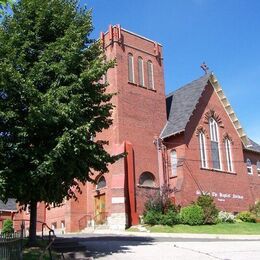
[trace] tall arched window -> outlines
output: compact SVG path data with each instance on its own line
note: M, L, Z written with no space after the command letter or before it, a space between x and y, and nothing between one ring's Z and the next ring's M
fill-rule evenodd
M260 161L257 161L257 172L260 177Z
M207 168L207 160L206 149L205 138L205 134L202 132L200 132L199 135L199 140L200 150L201 166L203 168Z
M225 143L226 158L227 164L227 168L229 172L233 172L232 154L231 149L231 141L227 138L226 138L224 143Z
M147 64L147 68L148 84L148 88L153 89L154 89L154 80L153 69L153 65L151 61L148 61Z
M154 175L150 172L143 172L140 176L139 180L139 184L142 186L151 187L155 187L155 179Z
M173 176L177 176L177 165L178 161L177 156L177 152L174 150L172 150L170 154L171 168L172 177Z
M138 74L139 84L140 86L144 86L144 76L143 63L143 59L140 57L138 57Z
M252 175L253 174L253 170L251 160L249 159L246 160L247 170L248 174Z
M134 59L132 54L130 52L128 55L128 80L130 83L134 83Z
M212 118L210 118L209 122L210 128L211 146L211 151L213 166L214 169L221 169L220 157L219 144L218 129L218 125L216 121Z
M96 189L100 189L106 187L106 181L104 177L105 176L101 176L98 181L96 187Z

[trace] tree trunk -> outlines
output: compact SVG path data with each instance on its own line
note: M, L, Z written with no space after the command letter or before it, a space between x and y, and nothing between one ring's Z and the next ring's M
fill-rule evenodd
M37 245L36 234L36 230L37 212L37 202L35 201L31 201L30 206L30 219L29 236L29 240L28 242L29 246L35 246Z

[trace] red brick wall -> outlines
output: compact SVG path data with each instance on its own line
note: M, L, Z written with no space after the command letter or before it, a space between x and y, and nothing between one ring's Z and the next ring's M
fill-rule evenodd
M179 136L172 137L167 139L169 152L172 147L175 147L177 152L180 157L184 156L184 163L178 167L178 177L170 181L174 187L178 181L181 186L176 193L176 202L185 205L196 200L200 189L216 196L215 201L217 205L221 210L234 211L248 210L248 206L254 202L253 195L249 188L251 178L257 178L257 176L249 177L247 173L244 161L243 148L241 141L235 129L212 86L208 84L189 122L186 127L182 143ZM222 165L222 171L213 170L211 155L209 125L206 121L204 115L212 108L222 121L219 131L220 153ZM196 134L197 128L202 126L206 131L206 147L208 162L208 169L201 169L200 162L199 140ZM226 133L232 138L232 153L234 172L233 174L227 172L226 155L223 140ZM243 196L243 199L232 198L237 195ZM175 143L180 143L177 147ZM222 196L231 196L225 198Z

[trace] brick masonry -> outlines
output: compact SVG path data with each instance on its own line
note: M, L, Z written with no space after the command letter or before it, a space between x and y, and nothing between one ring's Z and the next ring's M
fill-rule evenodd
M67 232L78 232L89 223L102 221L101 216L103 216L110 228L123 229L127 226L137 223L139 216L143 214L144 205L147 199L155 195L161 185L167 184L176 191L171 195L177 204L186 205L195 200L201 191L209 192L215 197L215 201L219 209L236 212L248 209L248 206L260 198L260 178L257 174L256 163L260 158L260 154L243 150L241 140L213 88L209 83L205 89L193 114L188 123L184 132L168 138L163 141L166 151L158 151L155 140L160 134L167 120L166 115L163 59L162 46L150 40L120 28L120 26L109 27L109 31L101 35L101 40L108 60L116 59L117 67L108 71L107 78L109 85L107 91L111 93L117 93L112 100L115 107L112 114L113 124L110 128L98 135L96 139L109 140L107 151L113 154L117 154L127 151L129 155L109 167L109 173L105 174L106 185L98 190L95 184L90 183L81 186L82 194L78 194L78 201L66 201L62 207L46 209L43 203L38 207L38 218L57 230ZM196 133L198 127L203 127L209 137L209 126L205 119L205 115L212 108L221 119L223 127L219 127L219 133L222 167L221 171L213 170L211 164L210 139L206 138L209 169L201 169L198 137ZM234 168L234 173L228 173L223 142L223 136L227 133L232 139L232 152ZM179 161L177 171L177 177L171 176L171 166L169 158L169 154L172 149L176 150ZM153 173L154 179L154 187L149 187L140 184L140 175L145 172ZM128 82L128 53L133 54L134 66L134 83ZM152 61L154 78L154 89L148 89L147 61ZM138 57L142 57L144 66L144 87L138 83ZM245 161L249 157L253 163L253 175L248 176ZM23 217L28 218L28 214L21 213L15 217ZM99 175L97 173L95 177L98 182Z

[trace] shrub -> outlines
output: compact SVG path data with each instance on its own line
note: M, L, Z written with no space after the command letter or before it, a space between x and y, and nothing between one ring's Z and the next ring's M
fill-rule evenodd
M254 214L257 218L260 218L260 201L258 201L254 204L256 205L250 206L250 212Z
M8 219L3 222L2 234L10 234L14 232L13 225L13 224L12 220Z
M236 217L238 219L244 222L256 222L256 218L255 215L248 211L243 211L239 213Z
M165 188L161 188L163 189L160 193L160 191L149 198L145 204L145 207L143 215L143 220L145 224L154 225L162 224L163 225L167 225L171 226L177 223L178 223L178 210L169 198L169 195L170 191Z
M235 218L234 214L228 212L222 211L221 210L218 214L218 221L222 223L233 223L235 222Z
M144 223L147 224L152 225L161 224L162 216L163 214L161 212L153 210L149 210L145 212L143 219Z
M203 215L203 210L200 206L196 204L192 204L192 205L185 207L181 209L180 214L181 223L185 224L194 225L199 225L203 223L204 213Z
M176 211L172 210L168 210L167 213L161 215L161 219L160 224L163 225L173 226L175 224L179 223L179 215Z
M206 224L214 224L217 222L218 216L218 212L219 212L215 205L214 200L210 195L200 195L197 200L197 204L202 208L203 212L203 223Z

